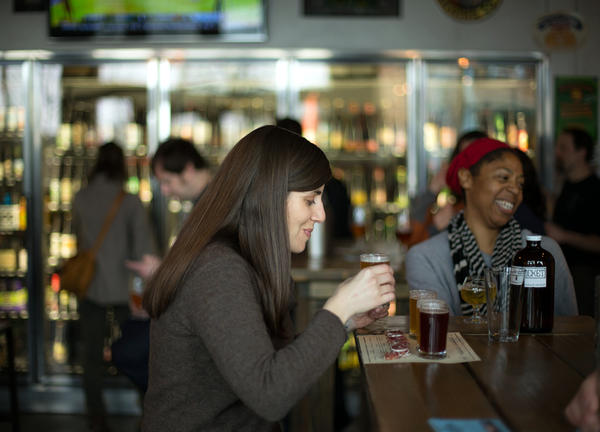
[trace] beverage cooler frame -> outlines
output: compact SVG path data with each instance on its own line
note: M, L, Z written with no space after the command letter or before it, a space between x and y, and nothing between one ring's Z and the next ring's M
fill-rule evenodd
M375 55L368 55L302 50L295 51L248 49L242 51L208 50L144 51L133 60L128 50L103 50L104 54L92 56L81 53L66 55L59 53L26 53L26 58L11 63L22 63L24 87L26 91L26 118L23 141L23 154L25 166L24 191L27 201L27 224L26 245L29 252L26 282L29 291L28 312L28 364L27 381L35 383L54 381L46 374L44 328L45 256L39 245L44 234L43 225L44 202L43 181L43 146L39 123L40 114L45 102L40 91L41 68L47 64L70 64L97 65L103 62L147 62L148 74L147 85L146 142L148 154L152 154L160 141L171 134L171 109L169 72L175 63L212 64L216 62L227 62L245 64L256 62L273 62L277 71L274 85L275 113L277 117L297 117L302 114L300 91L293 81L293 68L305 62L368 64L404 64L407 88L406 101L406 156L405 160L407 193L412 196L427 189L427 157L423 144L423 125L425 121L426 72L428 61L441 61L456 62L459 57L467 57L472 61L494 62L533 63L536 69L536 84L535 133L537 137L535 156L544 185L551 186L552 182L551 108L549 92L549 69L547 57L538 53L507 53L408 51L385 52ZM153 179L153 188L158 233L164 238L168 230L164 225L166 217L166 201L161 197ZM350 157L349 163L364 164L365 157L359 155ZM376 165L382 160L367 157L367 162ZM67 376L62 382L77 382Z

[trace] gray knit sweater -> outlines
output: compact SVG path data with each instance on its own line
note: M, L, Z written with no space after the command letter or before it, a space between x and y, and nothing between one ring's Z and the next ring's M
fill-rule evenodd
M150 373L149 388L144 400L143 431L272 431L274 426L307 391L334 361L346 338L346 333L339 318L325 310L319 311L304 332L289 343L272 340L265 325L255 282L255 274L250 264L232 248L224 243L211 243L199 256L167 311L151 323Z
M414 246L408 251L406 258L406 277L410 289L428 289L436 291L439 297L448 303L451 315L461 315L459 292L456 285L447 231L443 231L430 239ZM563 254L558 244L550 238L543 236L541 246L552 254L555 260L555 296L554 307L556 315L577 315L578 311L575 296L573 281ZM491 265L491 255L482 254L487 266ZM532 233L527 230L522 230L523 248L525 244L525 237Z

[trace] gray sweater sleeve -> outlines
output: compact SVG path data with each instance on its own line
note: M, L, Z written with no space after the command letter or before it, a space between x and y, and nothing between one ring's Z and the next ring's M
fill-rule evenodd
M254 276L250 267L242 257L233 253L213 254L209 262L197 268L185 283L181 304L185 304L185 315L190 324L192 332L199 335L203 344L220 373L233 391L246 405L261 417L274 421L281 419L301 396L307 391L334 361L347 336L340 320L328 311L322 310L317 313L305 331L284 348L276 350L266 327L254 284Z
M454 275L452 269L452 264L447 235L447 231L444 231L426 241L413 246L408 252L406 256L406 277L409 289L427 289L435 291L440 299L444 300L448 303L451 315L460 315L461 313L459 293L456 287Z

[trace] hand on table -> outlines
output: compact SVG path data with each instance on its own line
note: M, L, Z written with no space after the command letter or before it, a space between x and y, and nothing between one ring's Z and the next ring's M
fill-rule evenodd
M565 414L570 423L579 428L581 432L596 432L600 431L600 417L598 412L599 406L599 402L597 390L598 385L597 380L597 371L595 371L584 380L576 394L565 409Z

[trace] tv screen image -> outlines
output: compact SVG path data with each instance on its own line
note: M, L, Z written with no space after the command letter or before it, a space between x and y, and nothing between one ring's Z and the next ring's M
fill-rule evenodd
M153 35L232 35L261 36L265 34L264 9L263 0L92 0L50 0L48 14L50 35L59 37L64 36L107 36L130 35L138 36Z

